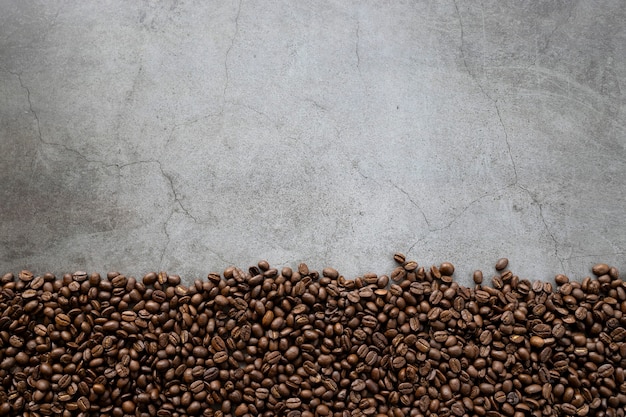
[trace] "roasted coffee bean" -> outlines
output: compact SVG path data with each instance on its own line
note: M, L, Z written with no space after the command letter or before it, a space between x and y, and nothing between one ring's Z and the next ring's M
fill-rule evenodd
M501 277L496 275L492 279L492 286L497 289L502 289L504 285L504 282Z
M599 264L595 264L592 268L592 272L597 276L601 276L609 273L610 268L609 265L602 263L597 263Z
M530 385L525 387L524 390L525 393L531 395L538 393L542 391L542 386L538 384L532 384Z
M57 279L50 274L36 277L23 270L16 284L14 274L5 274L0 282L0 378L5 391L0 390L0 414L67 415L80 414L163 416L188 415L254 415L320 416L325 415L447 415L451 416L588 415L618 416L626 401L626 329L626 289L616 268L600 263L591 270L597 278L572 283L564 274L555 276L556 290L552 284L521 279L507 269L509 263L499 259L492 286L483 286L480 270L473 273L475 288L466 288L453 282L454 265L444 262L427 270L398 253L394 258L400 266L389 275L367 274L349 281L332 268L314 271L304 264L279 271L263 261L247 270L227 268L222 275L210 273L207 280L181 285L180 277L163 272L146 274L141 282L119 273L108 273L106 278L80 272Z
M351 385L351 389L356 392L358 392L362 391L366 388L366 384L364 380L360 379L357 379L353 381Z
M431 349L430 345L427 340L423 339L418 339L420 340L417 340L415 345L417 349L421 352L426 353Z
M66 327L70 325L71 321L70 317L66 314L62 313L55 316L55 322L58 326L62 328Z
M509 261L507 258L499 258L496 263L495 268L497 271L501 271L505 269L508 265Z
M475 270L473 274L473 279L474 283L479 285L482 284L483 280L483 276L482 271L478 270Z
M396 262L400 264L403 264L406 260L405 255L401 253L395 253L393 257Z
M300 407L301 405L302 404L300 399L298 398L288 398L285 403L288 409L296 409Z
M79 398L76 403L78 407L79 410L83 412L87 412L90 408L90 403L87 397L83 396Z

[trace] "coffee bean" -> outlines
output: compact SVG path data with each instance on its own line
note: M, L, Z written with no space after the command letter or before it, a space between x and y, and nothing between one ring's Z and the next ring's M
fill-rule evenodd
M455 269L453 264L449 262L444 262L439 266L439 270L442 275L451 276L454 274Z
M190 386L190 391L194 393L195 394L197 394L204 390L205 386L203 381L199 380L195 380Z
M55 316L55 323L60 327L66 327L70 325L71 321L70 317L66 314L62 313Z
M475 270L473 274L473 279L474 283L478 285L482 284L483 278L483 276L482 271L478 270Z
M392 271L391 276L392 281L396 282L400 282L404 280L406 276L406 270L402 267L397 267Z
M489 330L485 330L480 334L479 339L482 345L487 345L491 344L492 340L492 334Z
M597 263L599 264L595 264L592 268L592 272L597 276L601 276L609 273L610 268L609 265L608 265L604 263Z
M24 281L22 282L27 282L31 281L34 277L33 273L27 270L23 270L19 272L18 276L19 280ZM13 279L11 274L11 276L11 282Z
M564 403L560 405L560 409L563 414L572 416L576 415L577 409L573 404L568 403Z
M219 351L214 354L213 357L214 362L218 364L221 364L225 362L229 359L228 353L224 351ZM268 363L273 363L269 361L268 359Z
M504 285L504 281L503 280L500 276L497 275L492 278L492 286L496 289L502 289Z
M542 337L534 335L536 336L530 336L530 345L535 348L541 348L544 346L545 342L545 341Z
M119 329L120 325L121 324L117 321L113 320L109 320L102 325L102 329L108 332L114 332Z
M402 264L406 261L405 255L401 253L395 253L393 256L394 259L397 263Z
M542 386L538 384L532 384L524 388L524 391L525 393L530 395L538 393L542 391Z
M286 404L287 408L292 409L296 409L300 407L302 403L301 404L301 400L298 398L290 398L286 400Z
M496 263L495 268L497 271L501 271L505 269L508 265L509 260L506 258L500 258Z
M415 346L420 352L427 353L431 348L429 342L424 339L418 339Z
M78 409L83 412L87 412L90 408L90 403L87 397L83 396L77 400Z
M84 273L67 274L58 280L50 274L34 277L23 271L17 284L11 273L0 280L0 376L10 391L0 394L0 402L43 415L82 413L161 415L200 415L204 409L211 415L259 415L316 416L343 412L361 415L450 415L507 416L570 413L574 415L616 415L614 410L626 403L625 341L626 290L616 268L602 265L593 267L595 278L571 283L564 274L555 276L556 289L549 283L518 278L501 259L491 286L483 286L480 270L474 273L475 288L466 288L453 282L454 265L444 262L427 270L400 254L393 258L401 265L389 275L367 274L350 281L330 267L318 273L302 263L296 271L284 267L280 272L263 260L247 270L227 267L222 276L212 272L205 281L196 280L189 286L181 285L180 277L163 272L147 274L141 282L119 273L108 273L106 279Z
M364 380L360 379L357 379L353 381L351 385L351 389L356 392L362 391L366 388L366 384Z

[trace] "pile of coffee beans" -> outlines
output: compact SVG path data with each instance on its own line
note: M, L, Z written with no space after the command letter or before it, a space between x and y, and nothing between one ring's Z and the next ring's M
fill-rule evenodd
M491 285L484 285L482 271L474 272L475 288L462 287L453 281L454 266L447 262L426 269L396 253L397 267L388 275L367 274L348 280L331 267L316 272L305 265L277 270L263 260L246 271L234 267L184 286L179 276L152 272L139 279L112 272L104 276L79 272L58 278L50 273L36 276L27 270L0 278L0 415L49 416L278 416L301 417L326 416L490 416L592 416L623 417L626 409L626 286L615 267L597 263L592 270L595 277L572 283L565 275L557 275L554 283L525 280L510 272L507 259L498 260Z

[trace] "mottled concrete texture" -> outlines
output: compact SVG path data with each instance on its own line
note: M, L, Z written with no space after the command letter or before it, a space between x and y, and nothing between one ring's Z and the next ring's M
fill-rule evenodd
M467 282L473 268L491 272L496 259L508 255L511 268L524 278L549 279L561 271L580 279L597 260L626 269L626 117L626 3L622 1L408 1L394 2L299 1L233 2L197 1L0 1L0 271L119 271L135 274L164 269L190 280L233 264L246 267L264 258L277 267L306 261L315 270L331 264L349 278L369 271L390 272L393 252L402 251L425 266L447 260L455 263L459 280Z

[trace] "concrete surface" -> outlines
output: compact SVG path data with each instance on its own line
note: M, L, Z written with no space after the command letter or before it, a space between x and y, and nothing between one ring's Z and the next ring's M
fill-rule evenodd
M277 267L306 261L312 269L332 265L349 278L369 271L390 272L393 251L402 251L425 266L447 260L457 265L457 278L465 283L475 267L492 274L496 258L509 256L511 269L523 277L546 280L563 271L576 279L590 273L590 265L601 260L626 269L626 159L625 93L626 77L626 9L624 1L501 1L295 2L119 1L0 1L0 271L118 271L138 275L153 270L166 270L190 280L233 264L246 267L264 258Z

